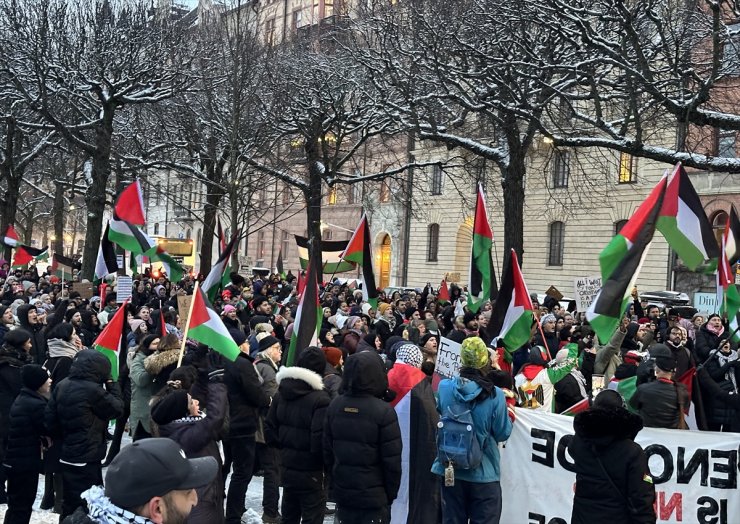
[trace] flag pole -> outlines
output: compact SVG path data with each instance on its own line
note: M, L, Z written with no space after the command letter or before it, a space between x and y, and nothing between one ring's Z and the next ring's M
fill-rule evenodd
M190 318L192 314L193 309L195 300L198 292L199 287L199 283L197 280L196 282L189 309L182 340L181 345L178 361L178 364L177 368L181 366L187 339L187 335L189 330ZM160 313L161 315L161 308Z
M496 245L495 236L494 236L492 240L494 255L496 262L494 269L494 275L496 276L497 282L501 282L500 278L500 274L496 275L496 271L500 266L499 267L499 262Z
M538 315L533 315L533 316L537 324L538 330L542 337L543 343L548 355L548 362L552 360L552 356L543 331Z

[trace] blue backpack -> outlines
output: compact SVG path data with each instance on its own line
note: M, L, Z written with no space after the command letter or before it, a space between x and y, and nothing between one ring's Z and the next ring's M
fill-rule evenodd
M480 464L483 457L483 449L476 434L472 413L474 403L453 402L442 415L438 423L437 442L438 460L446 466L450 465L457 469L476 469Z

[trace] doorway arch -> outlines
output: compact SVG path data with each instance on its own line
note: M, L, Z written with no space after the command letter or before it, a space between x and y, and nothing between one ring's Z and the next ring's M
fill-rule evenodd
M469 276L470 254L473 235L473 228L472 217L464 221L458 228L456 236L454 271L459 274L461 283L467 281Z
M378 286L381 290L384 289L390 285L392 248L390 235L386 233L382 235L379 244L380 244L379 257L379 274L380 276Z

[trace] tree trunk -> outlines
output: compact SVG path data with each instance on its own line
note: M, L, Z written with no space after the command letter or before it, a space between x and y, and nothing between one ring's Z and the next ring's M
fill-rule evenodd
M308 168L309 180L308 189L304 190L304 197L306 201L307 217L307 227L309 242L309 260L311 264L318 260L317 269L317 278L319 283L323 282L323 263L321 239L321 223L322 173L325 168L320 161L320 151L318 145L318 139L306 140L305 150L308 163Z
M230 228L232 235L237 233L238 228L238 212L236 195L236 191L233 189L230 199L231 203L230 210L230 218L231 226ZM239 272L239 256L241 240L240 239L232 253L231 263L232 271ZM241 232L239 232L240 236Z
M200 265L200 273L206 275L210 272L212 265L212 252L214 237L214 233L216 226L216 217L222 196L212 185L207 185L206 202L204 209L204 225L201 242Z
M516 140L509 140L509 165L502 168L502 184L504 199L504 246L503 267L507 267L510 259L510 250L514 249L522 265L523 261L523 237L524 209L525 194L524 187L524 178L526 173L525 160L525 155L517 136Z
M85 194L85 200L87 209L86 232L82 263L82 278L93 280L97 254L101 238L106 198L106 188L111 170L110 156L111 152L113 128L114 106L105 106L101 123L96 128L95 144L96 148L92 158L92 171L91 175L92 181Z
M11 168L3 175L6 182L6 189L4 193L2 216L0 220L0 234L4 234L8 225L14 224L17 212L20 189L20 184L22 176L18 176L18 174L13 172ZM5 248L5 259L10 261L11 252L11 248Z
M55 189L53 206L52 210L54 238L52 245L54 252L57 253L63 254L64 215L64 186L57 182Z

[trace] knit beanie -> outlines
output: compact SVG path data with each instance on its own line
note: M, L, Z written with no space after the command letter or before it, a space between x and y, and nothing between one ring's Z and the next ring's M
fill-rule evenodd
M333 347L322 347L325 356L327 361L333 368L338 366L343 355L341 350L337 348Z
M327 364L327 359L323 351L319 347L310 346L301 352L296 362L296 366L304 368L313 371L322 376Z
M420 368L423 361L423 356L419 347L414 344L409 343L405 343L398 348L396 352L396 362L401 362L414 367Z
M549 313L544 315L543 315L539 323L544 324L548 322L556 322L556 317L553 313Z
M23 386L34 391L38 390L50 377L48 371L42 366L34 364L29 364L21 367L21 378Z
M151 417L154 422L159 425L164 425L188 415L188 407L189 401L187 391L180 389L171 392L162 398L151 407Z
M470 337L463 340L461 348L461 363L463 367L469 367L479 369L489 362L489 354L486 345L480 337Z
M259 341L259 351L261 352L266 350L276 344L278 344L281 342L277 338L271 335L267 335Z
M387 309L391 307L390 304L383 302L378 305L378 312L381 316L384 315L387 310Z

